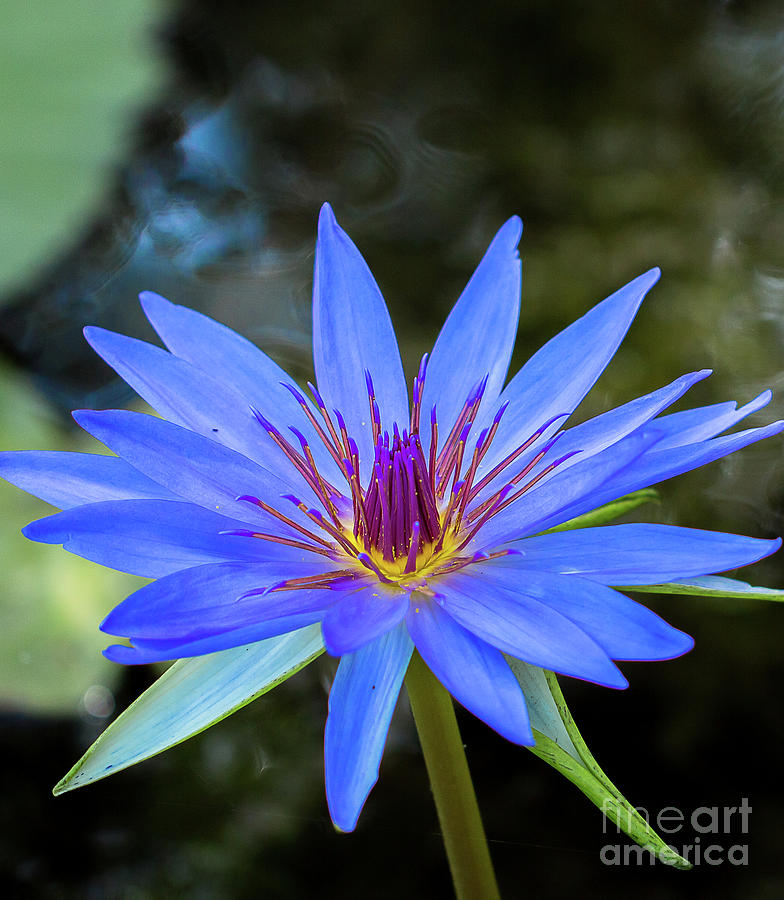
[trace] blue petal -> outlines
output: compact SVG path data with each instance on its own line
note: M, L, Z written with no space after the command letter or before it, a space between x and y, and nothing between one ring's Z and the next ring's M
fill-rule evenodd
M602 501L594 502L594 498L601 492L605 483L637 466L647 450L657 443L659 436L656 431L638 430L627 438L565 470L557 469L528 492L492 517L480 530L472 543L472 547L489 548L542 531L554 524L572 517L578 513L565 514L563 510L577 508L584 503L591 509L598 508Z
M318 622L318 617L314 612L297 614L258 623L205 637L192 639L155 640L134 639L133 646L114 644L104 649L103 654L110 661L127 665L134 665L168 661L205 655L266 640L296 631Z
M343 414L349 433L358 444L362 472L366 473L374 460L365 369L371 373L384 428L391 432L394 422L405 428L408 423L408 395L396 339L384 300L366 263L349 237L338 225L328 204L324 204L320 214L314 278L313 313L314 363L319 389L329 412L335 407Z
M79 761L54 788L55 795L81 787L111 775L180 743L208 728L267 692L299 671L323 652L319 626L312 626L293 633L184 662L172 667L152 685L105 730Z
M484 376L489 376L483 402L486 406L492 404L498 396L505 380L516 336L520 303L521 266L517 248L522 232L522 223L517 216L507 221L497 233L476 270L449 315L438 337L428 364L422 408L427 417L433 404L437 405L439 427L445 436L449 433L470 392ZM422 435L423 441L429 441L429 431L425 429Z
M62 544L66 550L105 566L145 577L157 578L185 568L218 561L234 561L302 560L303 550L250 537L224 534L219 532L248 528L246 523L225 517L191 503L172 501L140 500L123 500L84 505L31 523L22 531L28 539L51 544Z
M610 687L621 688L628 686L626 680L603 649L576 624L529 591L527 580L513 590L500 584L500 578L491 584L477 574L472 574L453 573L439 581L438 589L443 607L448 614L470 632L504 652L530 664Z
M66 509L83 504L113 500L153 498L158 499L177 499L176 495L139 472L123 460L113 456L83 453L51 451L11 451L0 453L0 476L25 491L60 509Z
M711 438L729 429L749 415L765 407L772 398L771 390L766 390L744 406L737 408L736 402L727 402L705 407L677 412L657 419L656 426L663 436L659 449L663 450L695 443Z
M97 327L89 327L83 330L90 345L133 389L163 417L239 452L269 468L285 464L285 458L256 419L249 404L241 394L228 385L222 384L195 366L151 344Z
M576 454L558 466L559 475L575 465L583 465L587 459L612 445L648 423L659 413L673 403L691 387L712 373L707 369L684 375L665 387L610 410L574 427L563 431L554 445L545 454L530 473L530 478L554 461L576 451ZM522 455L516 460L513 469L498 474L480 493L476 502L480 503L498 490L514 474L529 465L541 451L541 441L537 441ZM657 419L655 429L660 436L656 443L660 447L662 439Z
M373 585L353 590L343 596L328 611L321 623L326 651L334 656L341 656L355 651L380 635L393 628L402 620L408 607L408 594L401 591L395 592L384 588L376 581Z
M390 722L413 648L405 628L401 625L357 651L342 658L329 696L329 711L325 733L325 766L327 798L332 819L337 828L346 833L354 830L361 810L370 791L376 782Z
M687 446L671 448L659 451L656 445L637 457L632 464L618 470L593 492L571 502L536 522L535 531L542 531L589 511L636 490L653 485L726 456L752 443L780 433L784 430L784 421L778 421L766 426L750 429ZM609 450L625 454L625 446L636 437L632 435ZM576 467L565 474L571 475L577 471Z
M319 469L332 481L335 477L336 469L331 457L305 417L297 401L281 383L292 384L291 379L285 371L252 343L231 329L202 314L183 306L177 305L152 292L145 292L140 295L142 306L151 324L172 353L198 367L218 381L229 385L245 398L244 406L252 405L260 410L282 433L287 434L287 426L294 425L307 437Z
M776 551L781 545L781 540L764 540L724 533L658 524L624 524L563 531L526 539L518 545L524 555L504 558L505 568L514 569L520 578L523 570L533 569L568 574L578 574L607 585L643 585L667 582L676 579L727 571L750 564Z
M273 586L287 579L316 575L330 570L330 562L273 560L260 563L245 563L237 562L208 564L173 573L135 591L110 612L100 627L105 633L130 637L136 643L141 639L149 639L185 642L293 615L313 614L309 621L317 621L335 599L333 592L323 589L275 591L240 599L246 592ZM283 632L276 630L265 636Z
M583 399L610 361L626 333L645 295L661 275L658 269L653 269L634 280L600 303L542 347L517 373L502 393L498 403L509 403L493 444L480 469L480 476L511 452L548 420L557 415L571 413Z
M501 612L509 613L508 599L513 598L520 603L520 616L529 617L532 598L536 606L540 604L572 622L595 642L613 660L661 660L674 658L690 650L694 646L691 637L671 626L650 610L609 587L578 576L528 570L523 572L507 566L495 566L490 563L480 567L460 585L476 592L479 581L485 598L493 597ZM579 657L580 649L574 644L570 651ZM564 633L563 645L570 642ZM558 666L544 666L561 671Z
M712 370L705 369L684 375L662 388L610 410L572 428L566 430L542 461L543 465L574 450L581 452L564 464L564 470L607 448L648 423L663 410L670 406L695 384L709 376ZM661 419L657 419L653 426L660 435L657 446L661 446L663 441L659 426ZM520 467L525 463L522 457ZM537 451L531 450L531 456Z
M523 692L501 652L468 632L427 598L421 596L419 605L413 603L407 617L407 626L418 651L427 665L448 691L467 709L511 742L530 746L534 744Z
M265 532L297 534L261 509L236 499L238 495L249 495L263 499L276 508L287 506L284 513L303 524L312 525L293 505L281 501L280 497L291 492L302 494L301 485L293 485L236 452L186 429L149 415L123 410L81 410L73 413L78 424L137 469L155 481L164 485L181 498L233 518L263 523Z

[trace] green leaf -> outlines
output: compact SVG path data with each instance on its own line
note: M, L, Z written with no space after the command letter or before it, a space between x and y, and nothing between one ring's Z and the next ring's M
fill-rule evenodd
M625 798L604 773L588 749L568 709L555 674L509 658L510 664L524 690L528 704L536 744L528 749L552 766L580 789L616 827L653 854L661 861L680 869L689 869L692 865L672 849Z
M208 728L289 678L324 651L320 625L316 624L285 635L204 656L177 661L106 729L71 770L54 788L55 795L80 787L108 776L165 750Z
M624 591L687 595L707 597L719 597L743 599L757 599L784 602L784 590L778 590L763 587L753 586L741 581L720 576L704 576L679 580L674 582L655 585L620 587L616 589Z
M590 527L601 525L611 521L646 503L651 502L659 503L659 494L654 488L647 488L629 494L589 512L560 524L544 532L545 534L559 531Z

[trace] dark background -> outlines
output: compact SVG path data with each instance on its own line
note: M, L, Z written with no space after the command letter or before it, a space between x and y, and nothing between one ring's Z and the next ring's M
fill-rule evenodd
M523 216L523 307L514 368L544 340L618 286L656 263L665 271L616 359L580 412L583 416L654 389L684 372L711 365L717 374L694 390L689 405L748 398L780 382L784 263L784 16L776 2L512 2L278 2L162 3L147 51L163 61L160 80L128 121L125 148L97 203L55 253L24 273L0 304L0 348L6 362L4 448L31 447L17 423L44 420L52 447L81 446L66 414L72 407L121 405L131 399L81 339L81 326L92 322L149 338L134 295L145 288L212 313L254 339L298 377L309 375L309 296L317 208L327 199L370 263L390 305L409 371L425 350L496 228L513 212ZM120 599L81 574L69 597L93 610L65 631L57 615L42 619L4 650L0 875L14 898L449 897L451 889L422 761L404 702L393 725L379 780L353 836L334 834L323 797L322 735L331 665L324 659L222 724L149 762L55 801L50 789L105 725L112 703L120 710L157 676L153 668L100 667L97 650L73 651L93 636L99 617ZM700 844L748 845L748 866L702 864L685 874L657 865L602 866L600 849L626 840L605 833L601 813L557 773L462 712L458 713L504 897L775 898L784 895L780 845L784 807L780 770L784 610L776 604L645 596L645 601L696 638L696 650L676 662L623 665L632 687L620 693L562 679L572 711L599 763L630 800L650 811L750 804L749 832L701 836ZM775 439L662 487L663 505L644 510L647 519L770 537L782 533L781 443ZM25 547L16 530L44 507L26 506L5 491L4 574L17 618L45 605L56 548ZM28 688L53 653L76 686L74 702ZM784 584L780 558L740 575L771 586ZM40 570L21 594L13 566L17 555ZM106 709L78 698L95 682L109 699ZM689 822L672 840L679 850L695 841ZM783 408L777 399L755 422L775 419Z

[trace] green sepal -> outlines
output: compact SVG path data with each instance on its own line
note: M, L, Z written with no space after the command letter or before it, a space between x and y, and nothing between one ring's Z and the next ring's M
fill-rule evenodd
M763 587L753 586L741 581L720 576L703 576L655 585L639 585L616 588L622 591L674 594L707 597L720 597L738 599L766 600L784 602L784 590L777 590Z
M574 745L564 724L561 711L558 706L548 683L546 670L529 664L505 654L506 659L522 688L524 693L532 729L544 735L577 761L581 760L578 749Z
M114 721L98 738L69 772L52 790L55 795L89 784L151 757L207 729L292 676L324 651L320 625L316 624L287 634L239 647L176 662Z
M544 532L546 534L566 530L598 526L614 520L619 517L646 503L652 502L659 503L660 499L657 491L651 487L631 493L591 511L553 527Z
M584 793L616 827L663 862L680 869L691 869L691 864L668 845L626 799L604 773L588 749L569 711L554 673L531 666L516 660L508 659L526 695L536 745L528 749L556 769ZM554 720L553 710L557 711L557 725Z

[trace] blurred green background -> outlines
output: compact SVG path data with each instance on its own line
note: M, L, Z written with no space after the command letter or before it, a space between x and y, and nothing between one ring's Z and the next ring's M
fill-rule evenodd
M82 325L96 324L151 338L135 298L150 288L216 316L255 340L298 377L309 377L310 284L317 209L327 199L372 266L390 305L409 371L425 351L496 228L513 212L523 216L523 307L514 366L589 306L653 264L664 272L613 363L579 412L584 417L708 365L716 374L694 389L687 405L750 399L765 387L781 388L784 290L784 21L777 2L601 3L490 0L479 6L440 2L295 3L76 0L66 6L10 0L0 41L4 117L0 132L0 409L2 449L95 449L68 417L70 408L134 402L82 340ZM47 507L4 484L0 486L0 682L2 758L6 775L0 830L0 880L11 896L52 898L265 897L449 897L450 888L422 763L405 703L396 716L379 781L353 837L333 834L323 797L321 739L332 665L325 659L206 734L130 771L54 801L49 790L109 720L157 676L154 668L123 669L103 661L97 623L137 582L21 537L18 530ZM724 846L748 842L749 866L699 866L689 874L655 866L603 867L598 851L609 842L599 813L572 787L524 750L507 744L465 713L460 716L504 896L778 897L784 892L778 841L784 807L778 760L783 721L780 606L645 596L645 601L697 639L696 650L674 663L624 665L632 686L622 694L563 679L566 696L595 756L630 800L653 811L751 803L750 834L716 836ZM767 536L783 533L781 443L775 439L662 487L663 505L640 511L646 519ZM776 557L741 574L754 583L784 586L784 565ZM755 424L782 416L776 396Z

